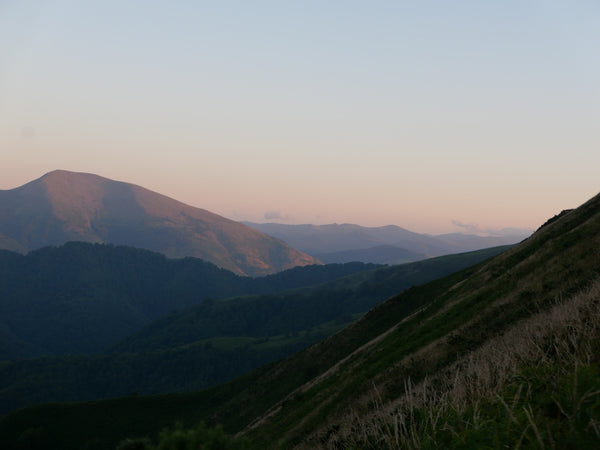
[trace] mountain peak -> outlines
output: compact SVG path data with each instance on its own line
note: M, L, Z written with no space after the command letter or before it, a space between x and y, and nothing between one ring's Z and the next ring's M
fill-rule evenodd
M75 182L78 180L86 180L89 182L94 181L98 182L105 181L113 181L98 175L90 173L70 171L61 169L56 169L45 174L37 180L32 181L34 182L40 180L46 182Z
M97 177L99 176L90 173L69 171L62 169L55 169L45 174L41 177L42 179L52 177L62 177L72 175L89 175Z
M72 240L130 245L163 253L170 257L198 257L239 274L256 276L272 273L301 265L318 264L319 261L290 247L285 243L246 226L205 210L187 205L168 197L136 185L112 180L94 174L55 170L19 188L2 192L0 199L0 248L25 251L49 245L57 245Z

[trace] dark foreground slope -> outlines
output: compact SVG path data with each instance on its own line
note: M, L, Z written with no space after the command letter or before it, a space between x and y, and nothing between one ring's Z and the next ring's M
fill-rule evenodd
M191 427L201 420L223 424L228 433L242 432L253 448L330 447L386 448L396 446L419 447L399 438L404 429L427 442L426 448L461 446L544 446L594 448L600 416L598 409L598 343L600 336L594 305L598 305L597 294L590 290L598 278L600 263L600 197L596 198L546 225L523 243L486 262L422 286L415 287L377 306L352 326L284 360L265 367L225 385L192 394L119 399L94 403L66 405L46 405L22 410L0 421L0 439L11 449L17 441L38 440L42 445L66 448L106 448L125 436L156 435L157 430L178 420ZM469 362L488 346L499 349L494 359L501 360L520 346L493 346L504 336L518 335L540 349L538 361L526 351L507 370L506 385L497 373L488 371L489 386L500 386L500 404L506 413L487 416L485 426L506 423L506 430L476 428L470 438L466 422L475 423L484 411L469 410L468 398L454 414L438 415L445 421L426 436L422 425L435 409L404 408L401 398L411 398L412 385L417 393L426 378L432 380L433 398L460 397L453 391L476 391L479 384L470 381L484 375L468 376ZM575 359L575 370L550 377L528 370L529 362L546 374L565 361L555 358L551 352L561 342L569 342L574 354L588 354L584 371ZM570 305L580 298L583 321L552 322L542 314L552 315L558 304ZM551 324L552 336L534 337L530 320ZM591 330L584 339L558 339L583 326ZM510 376L526 376L513 392ZM392 421L376 421L378 410ZM448 443L440 430L450 430ZM461 385L448 380L467 380ZM479 402L488 401L482 392ZM538 393L548 399L541 402ZM565 391L560 385L572 386Z
M112 180L91 174L57 170L15 189L0 191L0 248L23 252L51 245L59 245L71 240L132 246L162 253L172 258L197 257L239 274L254 276L265 275L298 266L318 264L317 260L292 248L278 239L268 236L240 223L225 218L203 209L193 207L136 185Z

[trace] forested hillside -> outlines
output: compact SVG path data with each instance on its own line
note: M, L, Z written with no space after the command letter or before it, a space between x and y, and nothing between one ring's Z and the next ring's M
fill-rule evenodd
M243 277L196 258L170 259L158 253L130 247L72 242L58 247L48 247L30 252L26 256L6 251L0 251L0 360L38 356L95 353L103 350L162 316L200 303L205 300L248 294L260 294L316 284L377 266L358 263L300 267L261 278Z
M297 268L271 276L252 280L235 276L209 265L217 275L222 273L230 289L234 282L247 283L248 289L268 291L338 276L335 280L279 293L245 296L221 300L207 299L197 306L168 314L129 336L108 350L110 354L49 357L8 361L0 365L0 414L26 405L44 401L77 401L120 396L132 393L147 394L188 391L203 388L232 379L264 364L287 356L338 331L353 322L366 311L395 293L468 266L503 251L504 247L457 255L453 255L400 266L376 268L361 263ZM47 250L51 254L67 251L80 270L83 265L79 249L96 254L137 255L137 249L71 244L66 248ZM176 270L181 262L199 264L196 260L171 261L148 252L141 252L145 257L158 258L151 286L160 289L160 267ZM96 278L95 282L117 279L124 283L126 274L111 265L116 272L105 278ZM137 278L129 295L145 283ZM89 280L88 267L77 279ZM211 284L218 288L219 278L212 278ZM188 277L199 273L189 268ZM45 323L51 332L53 323ZM163 278L164 284L174 280ZM179 276L182 284L187 278Z

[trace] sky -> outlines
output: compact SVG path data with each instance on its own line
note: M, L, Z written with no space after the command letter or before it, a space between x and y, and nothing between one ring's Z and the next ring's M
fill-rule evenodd
M483 231L511 227L535 229L560 210L579 206L600 191L600 4L597 0L413 1L160 1L0 0L0 189L12 189L55 169L95 173L112 179L134 183L235 220L289 223L354 223L367 226L397 225L419 232Z

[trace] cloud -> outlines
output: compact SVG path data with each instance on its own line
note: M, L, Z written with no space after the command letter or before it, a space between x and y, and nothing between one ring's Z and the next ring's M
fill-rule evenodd
M514 236L525 238L532 234L534 230L523 228L505 228L499 229L495 228L483 227L475 223L466 223L456 220L452 220L451 222L454 226L462 228L468 234L476 234L482 236L507 237L516 237Z
M280 220L285 221L290 219L290 216L286 213L282 212L278 210L269 210L271 211L266 211L264 214L264 218L268 220Z
M494 234L494 230L489 229L482 227L476 223L464 223L457 220L453 220L450 222L455 226L462 228L466 231L471 234Z

